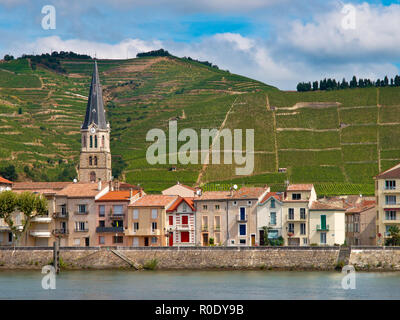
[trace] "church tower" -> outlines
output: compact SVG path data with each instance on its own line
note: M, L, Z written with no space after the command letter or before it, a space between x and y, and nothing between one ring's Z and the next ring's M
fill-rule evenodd
M98 73L97 62L95 61L85 118L81 128L81 146L80 159L78 173L80 182L95 182L100 179L104 182L111 181L111 176L112 172L111 165L110 136L110 125L106 121L106 117L103 103L102 90Z

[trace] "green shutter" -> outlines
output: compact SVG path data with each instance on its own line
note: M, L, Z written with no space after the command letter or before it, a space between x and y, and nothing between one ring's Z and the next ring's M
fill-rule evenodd
M321 229L324 230L326 229L326 215L321 215Z

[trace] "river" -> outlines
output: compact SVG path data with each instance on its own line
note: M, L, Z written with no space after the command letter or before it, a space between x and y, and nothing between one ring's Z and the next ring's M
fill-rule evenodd
M248 299L400 299L400 273L390 272L374 273L356 272L356 289L343 290L341 283L343 276L340 272L304 271L156 271L62 271L56 278L56 289L44 290L41 285L43 276L40 271L0 271L0 299L149 299L209 299L235 299L239 300Z

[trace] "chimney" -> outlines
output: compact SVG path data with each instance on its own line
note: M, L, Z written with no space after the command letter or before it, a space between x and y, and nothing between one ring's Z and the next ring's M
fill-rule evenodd
M133 190L134 189L130 188L130 200L133 196Z
M102 183L101 179L99 179L98 184L98 191L101 191L102 189Z
M113 182L111 181L109 181L109 191L114 191L114 189Z

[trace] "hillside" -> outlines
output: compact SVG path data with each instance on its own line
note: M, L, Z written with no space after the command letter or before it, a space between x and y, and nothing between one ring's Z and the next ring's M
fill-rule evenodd
M150 192L158 191L178 181L188 184L216 182L222 184L231 182L257 185L270 184L277 190L282 188L285 180L292 182L315 182L319 194L352 193L372 194L373 190L372 176L400 161L400 88L372 88L309 92L285 92L257 81L184 59L172 57L144 57L130 60L99 60L98 64L106 102L107 116L112 125L111 142L114 168L121 167L122 159L126 164L122 177L132 183L139 183ZM69 179L74 175L72 166L77 164L80 145L79 129L83 120L93 63L87 60L62 60L61 64L67 74L57 73L39 65L33 71L27 58L0 63L0 167L12 164L16 166L20 179L46 180ZM177 171L169 171L171 165L149 165L145 159L146 149L150 144L145 141L146 132L153 128L160 128L167 132L168 120L178 118L178 130L185 128L220 128L223 122L225 128L255 128L255 171L251 177L234 176L234 166L210 165L177 165ZM278 168L287 168L287 173L278 173Z

